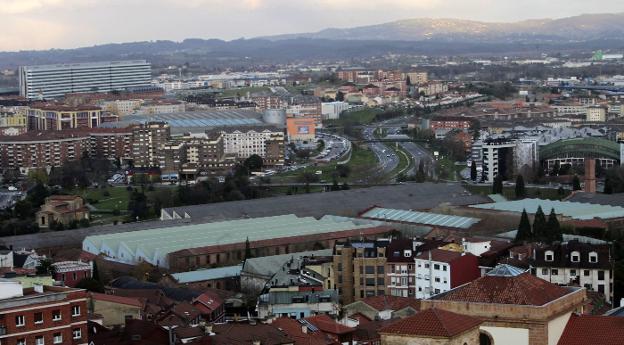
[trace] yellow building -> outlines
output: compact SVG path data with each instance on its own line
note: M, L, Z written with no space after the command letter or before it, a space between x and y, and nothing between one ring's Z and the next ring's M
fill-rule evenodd
M94 128L99 126L101 122L101 108L94 106L83 105L75 107L60 104L48 103L42 103L31 106L28 110L28 130L59 130L79 128Z

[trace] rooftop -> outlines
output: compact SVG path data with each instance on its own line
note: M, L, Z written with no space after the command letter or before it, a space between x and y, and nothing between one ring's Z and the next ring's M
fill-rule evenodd
M397 311L405 308L410 307L416 310L420 310L420 300L408 297L404 297L385 295L383 296L374 296L365 298L356 303L364 303L368 305L378 311L390 310Z
M620 317L604 316L592 316L586 315L580 316L573 314L568 321L562 335L557 344L560 345L584 345L588 344L617 345L622 344L624 337L624 318Z
M434 249L427 251L423 252L414 258L417 259L428 260L431 254L431 260L437 262L444 262L449 263L464 256L473 255L471 254L466 254L459 252L447 250L439 249Z
M482 323L479 319L439 309L434 308L422 311L412 316L403 319L381 329L379 332L383 334L390 334L405 335L425 337L438 337L451 338L477 327Z
M480 219L474 218L448 215L425 212L421 212L409 210L404 210L375 207L360 215L362 217L383 220L430 225L436 226L458 228L467 229L478 222Z
M574 219L585 220L596 218L608 219L624 217L624 207L594 204L566 201L561 201L538 199L524 199L519 200L473 205L469 206L475 208L502 211L507 211L521 213L525 208L527 213L534 214L540 205L545 213L549 213L551 209L555 209L555 213L563 215Z
M196 282L219 279L221 279L240 276L240 273L242 268L241 264L236 266L220 267L219 268L207 269L171 274L171 275L177 282L182 284Z

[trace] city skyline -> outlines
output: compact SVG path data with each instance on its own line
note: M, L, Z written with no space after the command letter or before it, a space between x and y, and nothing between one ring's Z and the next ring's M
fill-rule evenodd
M0 39L0 51L33 50L56 48L71 48L111 43L158 40L171 40L178 41L188 38L214 38L228 40L280 34L312 32L332 27L342 28L375 24L410 18L452 18L494 22L510 22L540 18L558 18L589 13L612 13L624 11L624 4L616 1L604 1L598 10L586 9L586 2L554 0L546 4L536 0L529 0L519 4L511 1L473 0L465 1L421 0L416 1L388 0L372 4L345 0L302 0L295 3L283 0L245 0L230 2L222 0L192 0L183 2L172 0L106 0L0 0L0 13L4 18L4 35ZM557 13L553 17L544 13Z

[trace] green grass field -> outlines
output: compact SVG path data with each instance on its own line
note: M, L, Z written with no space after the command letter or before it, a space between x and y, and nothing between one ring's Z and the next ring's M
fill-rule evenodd
M361 125L368 124L372 123L376 115L381 112L381 110L372 108L367 108L356 111L348 112L341 114L340 118L336 120L330 120L323 122L328 126L334 126L339 127L347 125L345 124L357 125Z
M92 204L96 209L104 211L111 211L116 208L122 211L127 210L130 193L127 191L125 186L119 186L115 187L109 187L105 189L96 189L90 188L83 191L80 195L86 200L97 200L97 202ZM104 195L106 190L110 195Z

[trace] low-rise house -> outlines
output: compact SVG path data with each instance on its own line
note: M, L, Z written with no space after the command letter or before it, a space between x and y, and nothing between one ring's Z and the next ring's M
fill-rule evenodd
M584 243L574 240L548 246L535 248L531 261L533 274L540 278L559 285L571 285L582 286L589 290L596 291L604 295L608 302L613 301L613 261L608 244L596 244Z
M86 263L79 261L60 261L52 264L52 267L54 267L54 279L59 282L61 282L64 286L75 287L83 279L92 277L93 268L92 263Z
M480 345L480 336L479 327L482 321L477 318L456 313L440 309L433 308L417 313L417 314L395 322L379 330L382 344L403 345L419 344L438 345L452 345L450 344L476 345Z
M207 291L192 300L192 305L200 311L202 316L203 320L209 322L222 322L224 318L225 314L225 308L223 299L219 296L209 291Z
M90 312L102 316L103 326L107 327L118 326L123 326L128 319L143 320L143 312L146 306L146 298L129 297L98 293L90 293Z
M83 199L81 197L72 195L54 195L46 198L45 202L41 207L40 211L37 212L36 216L39 227L44 228L49 227L51 223L59 223L66 226L73 222L78 222L84 219L89 220L89 210L85 207Z
M327 335L332 339L334 343L344 344L347 343L351 344L353 339L353 335L355 331L355 328L349 327L342 324L333 319L327 315L317 315L304 319L306 323L312 325L317 329L323 332Z

